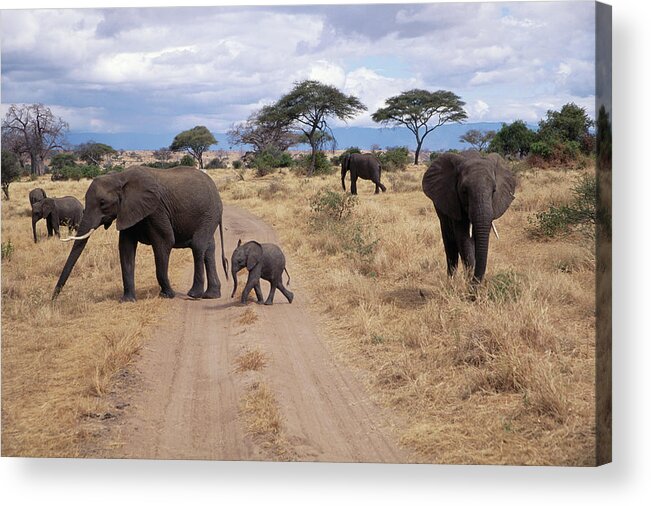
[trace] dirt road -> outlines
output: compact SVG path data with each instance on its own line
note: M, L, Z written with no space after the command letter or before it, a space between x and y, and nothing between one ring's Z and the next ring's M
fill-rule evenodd
M138 388L134 391L118 427L121 443L110 456L136 458L246 460L288 459L303 461L362 462L405 462L409 458L396 444L389 415L373 404L352 372L337 362L317 331L298 276L293 276L290 288L296 294L292 305L277 291L274 306L261 306L252 302L245 307L230 299L231 281L222 284L222 299L199 301L178 297L171 302L170 320L162 323L146 346L137 365ZM248 432L247 423L241 412L242 401L256 383L265 385L272 394L281 421L277 436L282 448ZM279 242L272 228L243 209L227 206L224 213L226 251L229 258L238 239ZM266 358L266 366L258 371L236 371L237 360L248 350L260 351ZM266 297L269 285L264 281L262 287ZM245 273L241 273L240 286L245 284Z

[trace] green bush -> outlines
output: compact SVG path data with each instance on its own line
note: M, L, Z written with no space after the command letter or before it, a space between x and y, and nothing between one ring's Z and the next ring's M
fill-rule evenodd
M516 302L519 298L522 292L522 281L521 276L511 270L507 271L498 272L488 280L487 287L487 293L489 300L497 303Z
M88 179L92 179L102 174L103 172L99 166L95 165L85 165L64 166L56 170L53 170L51 177L52 181L70 180L78 181L85 178Z
M251 162L251 166L256 170L256 176L261 177L274 172L279 168L292 166L293 160L289 152L272 149L267 149L255 154Z
M243 165L241 160L234 160L232 163L233 168L237 170L241 168L242 166Z
M400 170L405 170L410 158L409 153L409 148L402 146L400 147L389 147L383 152L379 152L375 153L382 166L382 170L388 172L394 172Z
M188 154L187 154L182 157L178 163L178 165L186 166L195 167L197 163L195 158Z
M310 207L314 217L318 220L328 219L332 220L341 221L348 218L351 214L358 202L357 196L347 193L343 193L327 189L322 189L310 199Z
M532 155L539 156L545 159L550 159L554 151L552 146L551 146L546 142L542 141L538 141L531 144L530 148L530 152Z
M167 169L178 166L179 164L179 163L175 162L155 161L157 162L151 162L144 164L145 166L153 168L162 169ZM186 164L180 164L181 165L188 165Z
M333 156L330 160L333 165L340 166L343 159L343 157L348 156L346 155L357 153L361 153L361 150L357 147L353 146L355 147L349 147L338 156Z
M4 260L10 260L12 255L13 255L14 247L10 240L1 243L1 259Z
M76 160L75 154L71 153L56 153L50 160L50 167L53 172L62 168L66 166L71 166L73 167L77 165Z
M316 154L316 163L313 175L327 175L335 172L336 168L327 157L325 153L318 151ZM307 174L311 161L311 154L307 153L299 157L297 161L297 167L300 174Z
M579 229L589 237L594 237L596 220L596 178L594 174L586 174L578 178L572 189L573 197L568 204L550 206L548 210L537 213L529 219L530 225L529 233L535 237L551 237L568 234L575 229Z

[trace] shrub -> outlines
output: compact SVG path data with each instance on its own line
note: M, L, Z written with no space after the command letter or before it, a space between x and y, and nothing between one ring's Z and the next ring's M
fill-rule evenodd
M88 179L92 179L102 174L102 169L96 165L85 165L64 166L52 172L51 180L54 181L71 180L78 181L84 178Z
M241 160L234 160L232 163L233 168L237 170L241 168L243 164Z
M522 292L522 281L520 275L510 270L496 273L487 283L487 293L489 300L497 303L514 302L518 300Z
M329 189L325 189L320 191L310 199L310 207L314 218L318 220L328 219L333 220L340 221L349 218L354 208L358 203L357 196L347 193L337 192Z
M197 163L195 158L188 154L187 154L182 157L178 163L178 165L186 166L195 167Z
M529 231L533 237L550 237L570 233L573 229L577 228L590 237L594 237L596 220L596 178L594 174L586 174L578 178L572 189L573 197L568 204L551 206L548 210L537 213L529 221L531 225Z
M337 166L341 165L342 159L347 155L357 153L361 153L361 150L357 147L349 147L343 152L338 156L333 156L330 160L332 164Z
M9 240L5 242L2 242L1 247L1 259L4 260L10 260L14 250L14 247L11 241L12 240Z
M316 154L316 161L313 175L327 175L335 172L336 168L327 157L325 153L318 151ZM311 161L311 154L307 153L299 156L297 162L297 169L300 174L307 174Z
M146 163L145 166L153 168L162 169L168 169L172 167L178 166L179 164L180 163L174 162L157 161L155 162ZM180 164L181 165L187 165L185 164Z
M257 153L255 153L251 162L251 166L256 170L256 176L261 177L274 172L278 168L291 166L293 162L291 155L287 152L274 149L268 149Z
M409 148L402 146L400 147L389 147L383 152L376 153L382 167L382 170L388 172L394 172L400 170L405 170L409 160Z
M50 160L50 167L53 172L62 168L66 166L76 166L76 156L72 153L56 153Z
M216 155L216 157L211 160L205 167L207 169L225 169L228 165L228 153L223 150L219 150Z

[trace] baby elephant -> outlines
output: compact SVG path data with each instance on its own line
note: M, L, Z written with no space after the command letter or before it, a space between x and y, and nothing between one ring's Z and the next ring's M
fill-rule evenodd
M58 198L51 198L47 197L42 200L34 202L32 206L32 226L34 242L37 243L36 224L41 218L46 220L48 235L50 237L54 234L60 238L59 227L63 225L68 226L69 230L77 230L81 222L84 208L80 202L74 197L69 196Z
M244 244L239 239L237 247L232 254L231 267L234 283L234 287L231 297L234 297L237 287L237 273L245 267L249 272L247 282L241 296L241 303L246 304L250 290L254 289L259 303L263 303L263 297L260 285L260 278L270 281L271 287L267 300L263 304L272 305L276 288L280 290L291 304L293 297L293 293L284 287L282 280L283 270L287 273L289 285L290 278L285 266L285 256L277 245L268 243L262 244L255 241L250 241Z

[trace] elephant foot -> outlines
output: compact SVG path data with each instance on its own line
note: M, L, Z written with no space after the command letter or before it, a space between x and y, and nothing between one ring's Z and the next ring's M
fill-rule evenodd
M288 296L287 298L290 304L292 303L294 297L293 293L289 292Z
M206 290L201 296L201 298L206 299L217 299L221 297L221 291L219 290L213 289L215 290Z
M164 298L172 299L174 298L176 294L175 294L174 290L170 289L166 290L162 289L159 293L159 297Z
M120 303L131 302L136 302L136 298L135 295L123 295L120 299Z
M267 301L264 302L264 305L271 306L269 305L273 305L273 302L267 300Z

